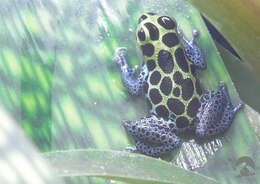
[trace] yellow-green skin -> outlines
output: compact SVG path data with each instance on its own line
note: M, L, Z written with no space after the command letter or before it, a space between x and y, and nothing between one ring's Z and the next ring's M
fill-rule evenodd
M184 53L183 46L180 38L177 33L176 22L174 19L164 16L160 20L168 20L168 30L157 21L162 16L149 14L146 13L140 18L136 33L137 42L142 54L144 60L149 69L148 76L144 89L147 98L151 105L152 112L165 119L172 119L176 120L177 128L184 128L191 124L192 124L200 106L200 97L202 93L194 73L195 67L193 63L188 60ZM168 47L162 37L169 33L176 36L167 37ZM182 75L183 80L177 80L176 74L174 81L174 74L177 73ZM164 59L169 57L172 56L173 69L171 72L171 60ZM159 71L161 78L159 79L158 75L152 76L155 71ZM150 33L148 29L147 23L156 27L150 26ZM164 82L162 86L162 82L165 77L169 77ZM175 54L175 53L178 49L178 59ZM162 92L163 86L167 93ZM151 44L155 48L151 50ZM147 43L150 46L144 47ZM164 58L160 62L160 58ZM163 64L163 68L159 66ZM179 89L179 97L178 94L178 87ZM158 90L160 95L158 96ZM150 82L153 81L153 84Z

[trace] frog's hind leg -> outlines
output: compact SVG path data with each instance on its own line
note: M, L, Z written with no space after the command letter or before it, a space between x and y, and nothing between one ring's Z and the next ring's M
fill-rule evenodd
M220 82L220 87L224 95L227 102L227 104L222 116L221 120L220 121L217 125L215 129L215 134L220 134L224 132L227 128L229 128L235 115L239 109L240 110L243 106L244 104L245 103L241 102L236 106L234 108L231 102L230 98L227 91L226 85L222 82Z
M188 58L197 68L201 69L205 69L206 67L206 63L204 59L204 56L200 48L196 45L195 40L195 36L196 38L199 34L198 30L193 30L192 40L187 40L185 36L183 34L180 29L177 29L178 34L180 37L182 41L184 47L185 53Z
M125 87L126 87L130 94L134 95L138 95L142 93L142 90L145 83L145 79L148 74L148 70L146 65L143 65L141 69L140 73L138 77L135 76L136 70L136 68L131 68L128 63L126 59L126 49L124 48L120 48L116 50L115 55L113 59L117 64L120 68L122 81Z
M206 99L202 104L203 107L199 110L198 117L198 121L196 124L196 128L195 133L198 137L202 138L211 137L218 135L225 132L230 126L234 117L236 113L243 105L242 101L235 107L234 108L232 104L226 88L226 86L223 82L219 82L219 90L211 92L208 94Z
M162 155L172 150L176 147L179 146L180 140L171 129L171 124L162 119L158 119L157 117L153 116L150 117L142 118L134 122L123 121L123 125L127 132L131 135L132 135L136 142L136 146L129 149L128 147L128 150L132 152L139 151L144 154L156 157L157 156Z

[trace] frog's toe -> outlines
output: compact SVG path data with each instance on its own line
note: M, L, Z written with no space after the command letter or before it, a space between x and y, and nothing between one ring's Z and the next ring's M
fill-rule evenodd
M219 81L219 83L218 84L220 89L222 90L226 90L226 83L225 85L224 81Z
M132 146L130 147L126 147L125 150L131 153L133 153L137 152L137 150L136 146Z
M234 114L235 113L242 108L245 104L243 101L239 101L241 102L233 109Z
M122 67L126 65L127 64L126 62L126 58L125 60L126 56L126 50L128 50L124 47L119 47L121 48L117 48L115 51L114 58L113 56L113 61L120 67Z
M193 37L195 38L195 37L199 36L199 30L198 29L194 29L192 32Z
M126 56L126 51L127 51L126 47L120 47L115 50L115 55L122 56Z

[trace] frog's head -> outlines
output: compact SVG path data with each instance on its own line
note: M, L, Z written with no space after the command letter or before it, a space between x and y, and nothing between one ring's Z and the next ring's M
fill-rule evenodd
M137 41L141 43L142 42L146 42L159 40L160 34L163 34L164 32L168 32L171 30L175 30L176 28L176 21L173 19L167 16L163 16L153 13L145 13L141 15L138 21L139 24L138 25L136 34L137 38Z
M176 32L176 21L168 16L164 16L152 13L145 13L140 16L138 23L139 21L136 32L136 37L138 45L143 52L143 55L150 57L152 56L157 42L162 42L164 41L162 37L167 33L170 32ZM178 39L176 36L176 41L178 41Z

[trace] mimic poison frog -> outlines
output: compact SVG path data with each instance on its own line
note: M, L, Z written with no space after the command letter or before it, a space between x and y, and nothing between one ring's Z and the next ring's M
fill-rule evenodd
M194 131L196 136L200 138L209 138L221 134L230 127L232 120L236 113L243 105L242 101L234 108L232 104L225 85L223 82L219 82L219 89L202 94L203 93L196 75L196 69L206 69L206 64L201 49L197 46L194 40L199 31L194 30L192 39L188 41L177 27L176 21L172 18L152 13L145 13L139 19L136 35L137 43L143 57L143 62L140 73L136 78L136 68L131 68L128 63L126 57L126 48L120 48L116 50L114 60L120 69L123 83L131 95L140 95L144 93L151 107L150 115L133 122L123 121L122 123L127 132L132 135L137 144L128 150L133 152L137 151L150 156L158 157L171 151L180 145L180 139L177 135L188 130Z

